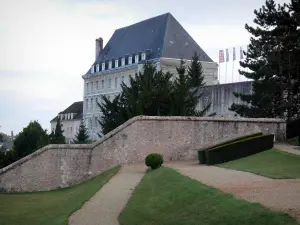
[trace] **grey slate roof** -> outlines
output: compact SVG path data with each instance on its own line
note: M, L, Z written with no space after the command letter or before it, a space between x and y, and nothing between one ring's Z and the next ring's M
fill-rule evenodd
M61 112L60 113L60 114L71 113L76 113L76 114L73 118L73 120L81 120L83 117L83 101L77 101L79 102L75 102L63 111ZM57 121L58 117L57 116L51 120L50 123L56 121Z
M200 56L200 61L214 62L212 60L201 48L170 13L166 13L137 23L132 25L115 30L112 36L98 57L93 65L100 64L100 68L102 62L110 60L118 59L127 55L133 55L150 50L151 53L148 59L154 59L162 57L182 59L181 58L190 60L196 51ZM87 73L90 73L90 69Z

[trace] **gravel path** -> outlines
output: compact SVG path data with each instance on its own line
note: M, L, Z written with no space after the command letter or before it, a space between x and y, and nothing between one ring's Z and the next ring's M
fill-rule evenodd
M275 143L274 148L278 149L279 150L280 150L294 154L300 155L300 150L294 149L297 147L292 145L291 145L287 143Z
M276 211L280 211L285 212L294 217L300 222L300 179L294 179L276 180L260 176L246 172L232 170L211 166L204 166L200 165L195 161L186 161L184 162L171 162L164 164L167 166L175 169L182 174L188 176L205 184L212 186L246 200L252 202L257 202Z
M140 181L143 176L146 169L145 165L139 164L135 164L133 165L126 165L122 166L121 170L106 184L88 201L84 204L82 208L74 213L69 219L69 225L119 225L118 218L121 211L122 211L131 195L131 194L135 187Z

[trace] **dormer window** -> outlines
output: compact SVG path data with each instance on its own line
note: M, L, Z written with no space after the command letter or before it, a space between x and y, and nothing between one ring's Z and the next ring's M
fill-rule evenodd
M132 65L132 56L129 56L128 61L129 66L131 63Z
M96 72L99 72L99 64L97 64L96 67Z
M91 73L94 73L94 65L92 65L91 68Z
M102 63L102 71L106 70L105 69L105 63Z
M112 69L112 61L109 61L108 68L108 69Z
M124 56L121 60L121 65L124 66L125 66L125 58Z
M115 68L119 67L118 66L118 60L115 60Z
M135 63L138 63L139 61L139 55L135 55Z
M146 60L146 53L142 53L142 60Z

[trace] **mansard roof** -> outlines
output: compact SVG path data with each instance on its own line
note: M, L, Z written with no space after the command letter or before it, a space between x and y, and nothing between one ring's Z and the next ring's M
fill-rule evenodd
M73 118L73 120L81 120L83 117L83 101L77 101L79 102L75 102L64 110L65 111L60 112L59 114L76 113L76 114ZM50 123L56 121L57 121L58 117L57 116L51 120Z
M150 59L154 59L162 57L170 58L185 59L190 60L196 51L200 56L200 61L214 62L212 60L186 31L180 24L169 12L134 24L129 26L117 29L112 36L102 51L101 51L94 64L101 64L102 62L121 58L122 57L138 54L146 51L150 52Z

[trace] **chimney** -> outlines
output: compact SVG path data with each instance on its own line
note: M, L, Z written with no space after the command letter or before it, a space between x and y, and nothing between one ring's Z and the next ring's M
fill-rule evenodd
M100 53L103 49L103 38L99 37L100 38L96 39L96 43L95 56L95 60L96 60Z

